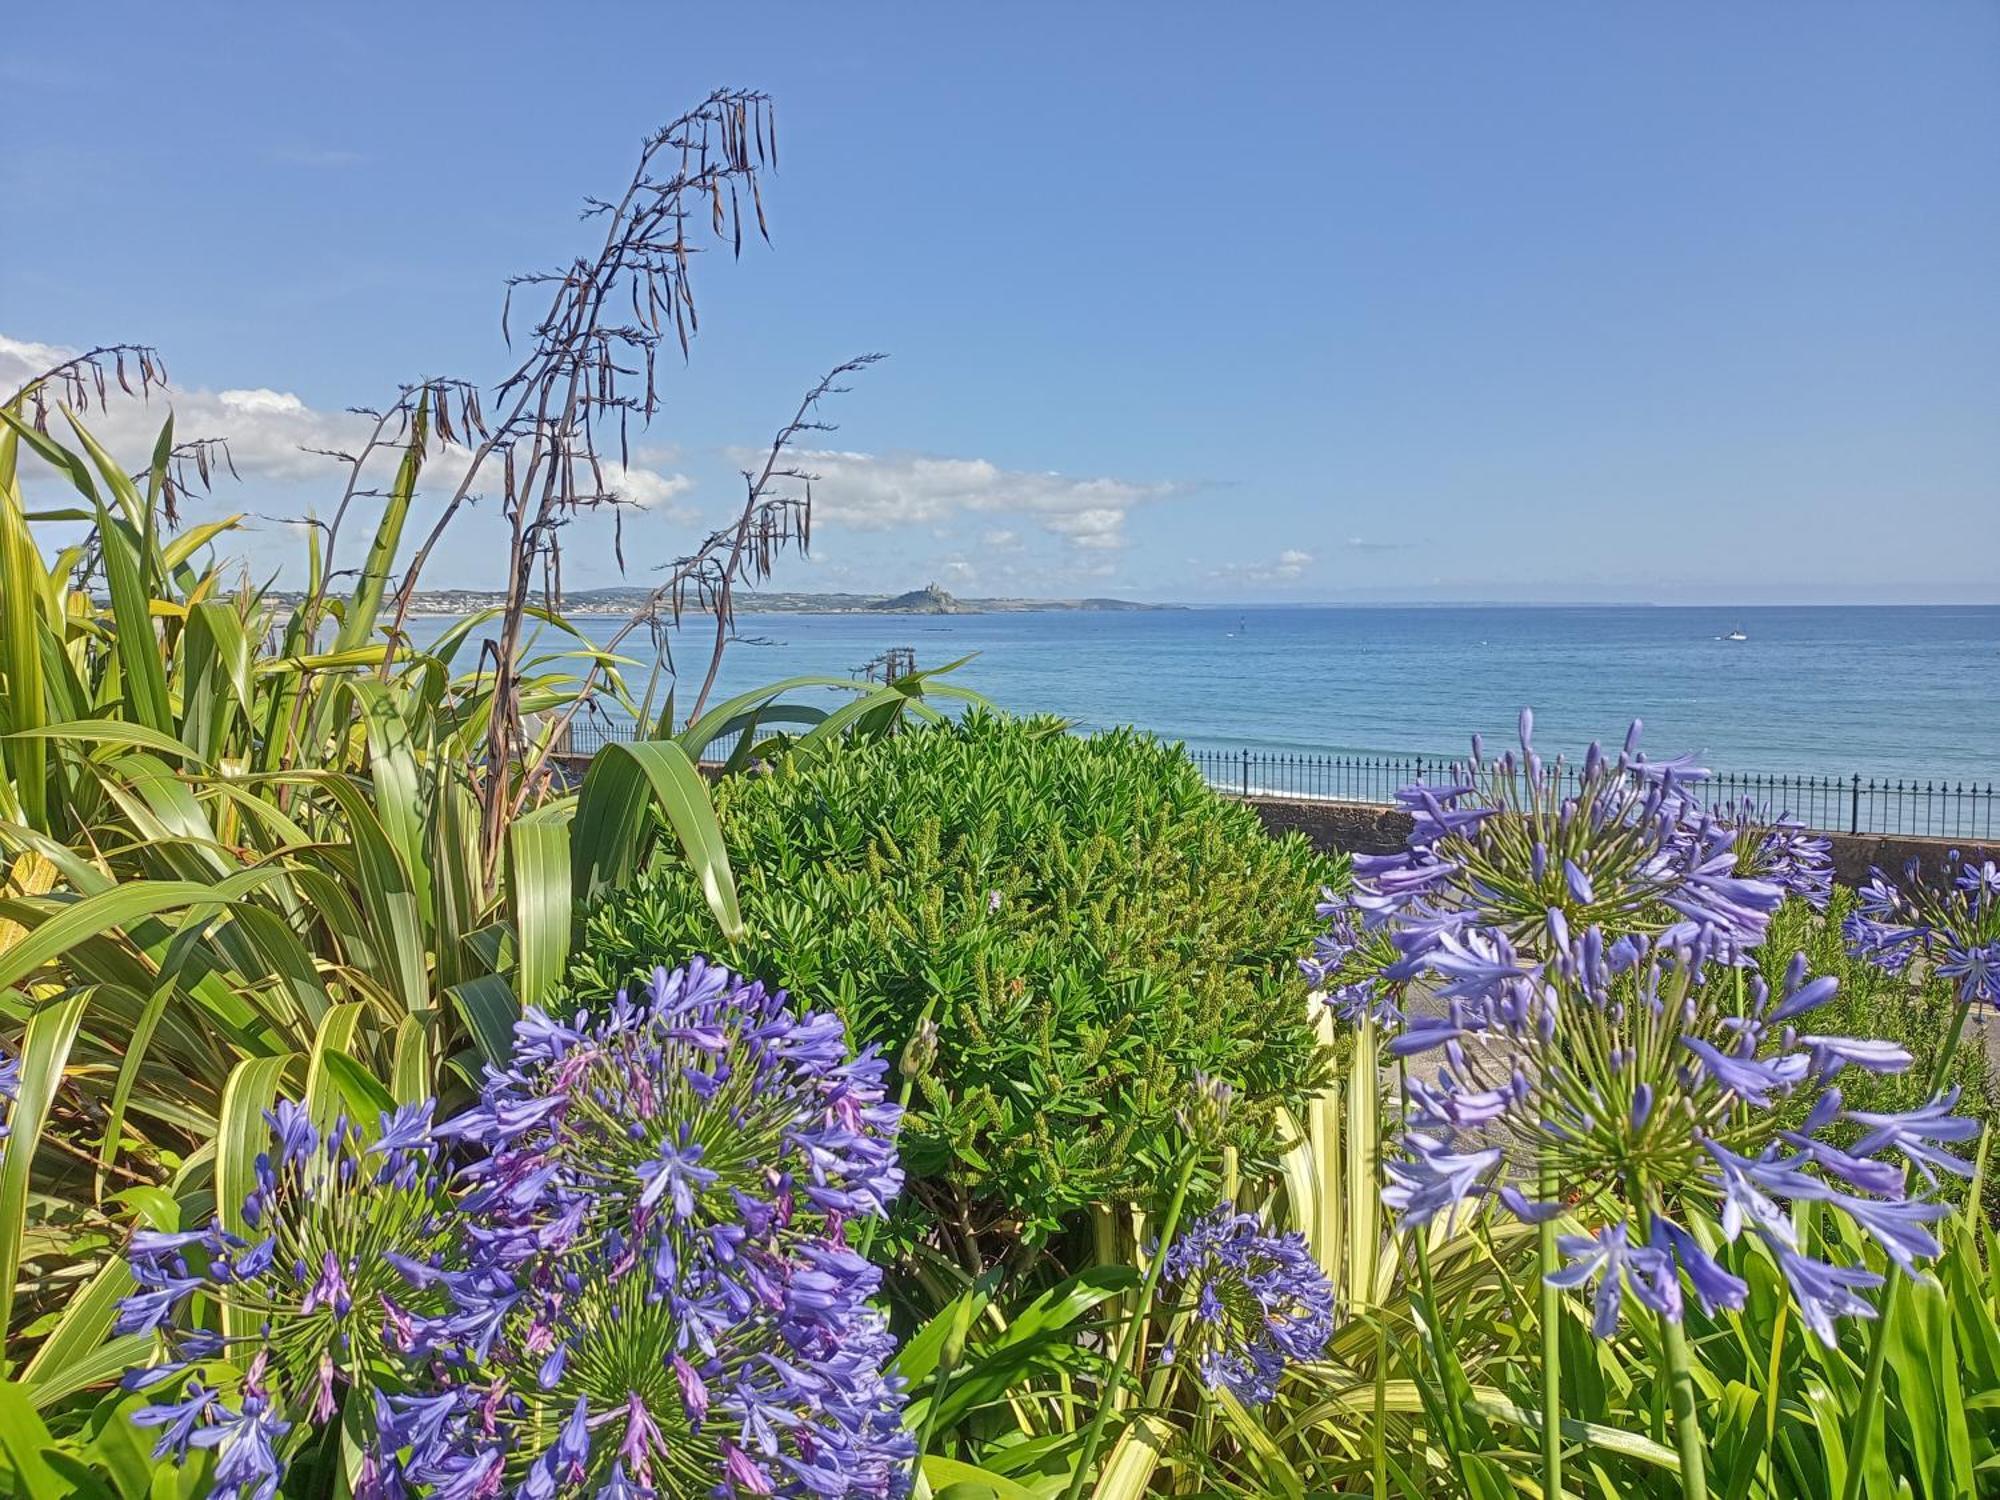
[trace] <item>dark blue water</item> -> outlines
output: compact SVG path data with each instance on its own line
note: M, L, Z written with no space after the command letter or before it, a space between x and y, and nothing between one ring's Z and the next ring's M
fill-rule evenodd
M1645 745L1655 756L1694 750L1720 771L2000 780L2000 607L1988 607L1542 608L1481 607L1204 609L1135 613L1045 613L947 616L744 616L724 667L720 696L794 673L846 674L888 646L913 646L921 667L979 653L955 678L1011 710L1061 713L1087 729L1128 722L1205 749L1458 754L1474 729L1497 747L1511 742L1519 707L1533 705L1543 751L1578 751L1593 737L1615 744L1634 715L1646 720ZM616 622L584 620L588 633L603 640ZM1746 641L1719 639L1739 627Z

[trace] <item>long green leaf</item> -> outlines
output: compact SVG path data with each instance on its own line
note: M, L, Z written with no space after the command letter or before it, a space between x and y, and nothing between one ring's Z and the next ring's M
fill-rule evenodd
M514 1027L521 1014L520 1005L506 979L499 974L487 974L453 987L449 993L456 1004L484 1060L494 1064L503 1064L511 1053Z
M44 628L38 604L42 590L40 556L22 511L14 472L17 437L11 427L0 432L0 672L7 684L5 698L0 700L0 730L15 735L40 728L46 721L46 701L43 684L41 635ZM47 750L42 741L31 739L0 747L0 780L13 780L22 816L31 826L47 827Z
M138 528L141 506L140 498L123 471L95 441L72 412L68 417L72 428L126 514L118 517L95 496L98 539L116 633L115 646L121 670L126 706L132 718L158 731L172 732L163 653L152 622L148 566Z
M305 1106L312 1124L324 1136L345 1108L345 1096L338 1078L329 1071L330 1059L349 1050L367 1009L360 1002L342 1002L329 1008L321 1020L308 1061L306 1077Z
M118 1304L136 1285L125 1258L115 1255L100 1268L82 1292L72 1296L56 1326L47 1335L21 1373L21 1382L29 1388L36 1407L46 1407L75 1391L117 1375L130 1364L145 1363L155 1341L150 1335L133 1335L105 1342L117 1315ZM117 1368L106 1368L115 1360Z
M508 831L508 876L511 912L514 920L518 969L516 995L524 1007L541 1005L561 980L568 961L572 918L569 819L538 812L516 820Z
M50 1458L55 1442L37 1413L25 1388L10 1380L0 1380L0 1458L4 1458L10 1493L24 1500L74 1500L77 1488L52 1467Z
M44 1128L91 993L87 989L40 1007L29 1020L21 1044L18 1085L4 1157L0 1157L0 1337L11 1328L12 1309L21 1255L31 1171Z
M782 694L805 688L821 688L859 694L868 691L868 684L855 679L820 675L800 675L774 682L732 698L706 711L675 738L692 759L701 759L711 743L753 712L770 707ZM782 716L782 710L773 708L766 718Z
M345 683L361 711L367 741L373 805L387 839L396 848L412 878L420 916L428 926L433 906L420 775L408 725L385 684L363 679Z
M413 1104L434 1096L436 1090L431 1061L429 1037L424 1022L418 1017L408 1016L400 1023L396 1034L390 1088L393 1103L398 1106Z
M16 731L16 738L69 741L84 745L107 745L147 750L172 759L200 761L193 748L170 731L161 730L128 720L108 719L85 719L46 724L33 729Z
M941 1497L958 1500L1036 1500L1037 1494L1011 1478L977 1466L939 1455L924 1455L921 1464L924 1478Z
M216 1206L225 1228L240 1235L249 1232L241 1211L244 1201L255 1182L255 1160L270 1144L270 1130L263 1113L272 1107L289 1068L297 1061L295 1053L247 1059L232 1071L224 1091L216 1132ZM234 1337L254 1331L256 1315L253 1311L224 1305L224 1332Z
M415 878L385 830L366 791L353 778L337 772L294 771L267 779L307 784L323 789L338 803L353 848L363 903L371 921L371 937L380 966L377 976L411 1013L428 1008L427 946Z
M224 905L286 876L281 868L250 869L212 885L186 881L142 881L114 886L49 911L19 902L0 902L8 914L31 929L14 944L0 953L0 989L13 984L80 942L174 909Z
M656 804L668 819L724 935L734 940L744 933L732 871L704 780L681 746L671 740L609 744L594 757L580 793L572 839L574 897L587 902L624 884L636 869L643 848L648 802Z

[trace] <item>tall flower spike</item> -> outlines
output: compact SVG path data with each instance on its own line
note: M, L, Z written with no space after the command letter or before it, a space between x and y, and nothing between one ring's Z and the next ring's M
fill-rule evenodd
M121 1302L116 1332L161 1334L167 1358L127 1374L128 1389L168 1389L187 1368L224 1358L247 1373L235 1392L213 1390L190 1378L178 1399L164 1395L135 1414L136 1423L162 1429L155 1456L183 1462L190 1448L218 1448L215 1495L269 1495L282 1478L283 1437L296 1428L326 1429L348 1400L360 1401L359 1430L368 1434L382 1406L380 1389L349 1390L355 1371L403 1390L414 1377L415 1325L449 1307L442 1284L456 1236L426 1102L383 1117L374 1136L340 1120L322 1138L299 1105L283 1100L268 1115L274 1153L261 1154L241 1217L248 1233L227 1229L219 1218L199 1231L135 1233L126 1253L138 1289ZM256 1332L227 1339L196 1323L190 1304L197 1293L218 1304Z

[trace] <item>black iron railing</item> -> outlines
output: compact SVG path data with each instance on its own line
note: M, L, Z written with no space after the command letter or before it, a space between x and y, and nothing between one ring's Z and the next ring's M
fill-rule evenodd
M1701 783L1703 800L1714 803L1749 799L1771 813L1786 813L1815 830L1856 834L1890 834L1986 841L2000 833L2000 787L1988 782L1867 777L1860 775L1804 775L1722 772ZM1421 781L1436 785L1451 782L1451 762L1445 757L1276 753L1244 749L1235 751L1197 750L1188 752L1212 785L1238 795L1388 803L1402 787ZM1572 766L1560 771L1572 787L1579 770Z
M1817 831L1921 836L1984 842L2000 837L2000 783L1934 779L1723 772L1703 783L1704 801L1729 803L1748 798L1771 813L1787 813ZM1388 804L1402 787L1421 781L1436 785L1451 781L1451 763L1447 757L1269 752L1245 748L1238 750L1191 749L1188 754L1212 786L1237 795ZM632 738L630 722L579 719L570 726L567 750L574 755L590 755L608 741ZM708 758L725 761L733 745L720 741L708 748ZM1573 783L1578 768L1568 765L1559 772Z

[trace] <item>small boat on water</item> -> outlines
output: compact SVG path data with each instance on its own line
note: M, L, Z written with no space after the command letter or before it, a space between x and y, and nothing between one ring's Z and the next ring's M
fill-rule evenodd
M1736 642L1747 641L1748 636L1741 628L1737 627L1718 639Z

